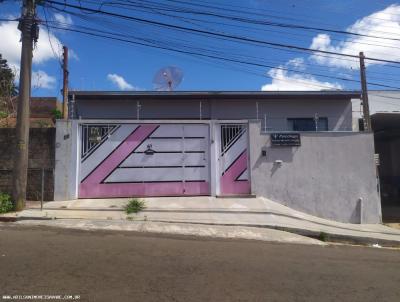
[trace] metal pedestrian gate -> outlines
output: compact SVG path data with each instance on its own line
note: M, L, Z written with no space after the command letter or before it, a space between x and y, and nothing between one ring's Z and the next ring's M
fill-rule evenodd
M248 135L247 124L220 124L220 139L219 162L219 176L220 174L219 183L219 195L247 195L251 193L248 166Z
M139 124L127 123L125 124L82 124L80 130L81 142L79 176L79 198L96 198L146 196L176 196L199 195L210 195L210 172L209 155L210 151L209 128L208 124Z

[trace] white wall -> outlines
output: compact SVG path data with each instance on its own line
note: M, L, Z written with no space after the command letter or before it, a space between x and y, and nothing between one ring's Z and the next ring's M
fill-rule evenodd
M377 191L377 186L374 162L374 147L372 134L366 133L338 132L315 132L301 133L302 146L298 147L270 147L270 134L261 133L261 121L250 121L249 126L250 148L250 174L252 193L257 195L266 197L301 211L326 218L344 222L360 223L360 219L365 223L377 223L381 221L381 214L380 201ZM77 199L77 171L79 148L79 139L78 123L83 121L57 121L56 144L55 192L55 200ZM216 162L216 155L214 150L211 157L211 169L215 172ZM216 193L216 175L211 176L212 186L212 194ZM361 218L360 212L359 198L363 199L363 213ZM262 147L267 147L267 157L261 156ZM277 166L274 160L283 160L282 166ZM215 135L211 134L211 140L215 140ZM171 120L167 122L180 122ZM215 148L215 143L210 146Z
M325 218L345 222L359 223L362 217L363 223L379 223L381 219L380 201L377 190L377 183L374 159L374 148L373 135L368 133L347 133L333 132L301 133L301 147L273 147L270 143L270 135L260 133L260 123L254 122L250 124L250 152L252 188L252 193L266 197L298 210ZM360 211L359 197L363 200L363 211L361 218ZM261 156L261 151L264 146L267 150L267 157ZM276 160L283 160L281 166L275 163Z
M77 198L78 172L77 174L78 146L79 139L78 126L78 121L74 120L65 121L63 120L57 120L56 129L55 175L54 192L54 200L58 201L61 200L72 200Z

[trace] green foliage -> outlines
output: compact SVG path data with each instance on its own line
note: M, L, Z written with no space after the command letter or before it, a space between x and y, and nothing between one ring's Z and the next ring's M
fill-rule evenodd
M11 197L10 195L6 193L1 193L0 191L0 214L2 213L6 213L12 211L14 208L14 206L12 202Z
M124 207L126 213L129 214L133 213L137 213L141 211L146 208L145 203L145 202L140 200L136 198L132 198L134 199L129 200L128 204Z
M320 240L324 242L328 241L328 234L323 232L320 232L319 237Z
M56 119L60 119L64 116L62 116L62 112L60 110L56 109L52 110L53 117Z
M9 117L8 116L8 113L4 111L1 111L0 109L0 119L5 118Z
M0 55L0 98L14 96L18 94L17 87L16 89L15 82L15 76L13 72L9 66L8 65L7 60L3 59L1 53Z
M0 119L6 118L13 114L15 110L13 104L13 99L18 93L15 83L15 77L14 73L8 65L7 60L3 59L2 55L0 53Z

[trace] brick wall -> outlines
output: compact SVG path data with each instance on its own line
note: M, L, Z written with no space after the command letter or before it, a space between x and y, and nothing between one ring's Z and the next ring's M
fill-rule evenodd
M40 200L41 196L42 168L44 171L44 200L53 200L54 192L54 169L55 147L55 128L32 128L30 131L29 156L29 166L28 177L27 200ZM13 157L15 145L15 128L0 128L0 191L10 193L12 192L12 179Z

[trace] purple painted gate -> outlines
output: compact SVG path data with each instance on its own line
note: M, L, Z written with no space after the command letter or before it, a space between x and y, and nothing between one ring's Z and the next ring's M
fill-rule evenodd
M221 140L220 156L219 157L221 177L220 178L220 195L245 195L250 194L251 190L248 172L248 146L247 125L243 124L227 124L220 126Z
M81 152L79 198L96 198L146 196L169 196L210 195L209 173L209 130L208 125L202 124L84 124L81 128L82 145Z

